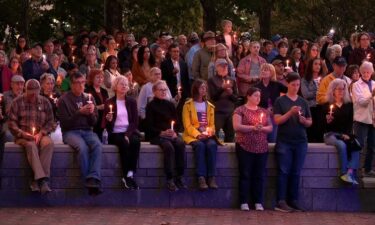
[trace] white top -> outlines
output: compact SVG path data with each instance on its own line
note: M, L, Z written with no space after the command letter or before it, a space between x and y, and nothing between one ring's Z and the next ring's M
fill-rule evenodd
M228 51L227 51L230 57L232 54L232 36L228 34L224 34L226 35L223 35L225 39L226 45L228 47Z
M113 133L122 133L127 131L129 124L128 118L128 114L125 103L125 100L116 100L117 114L117 115L113 130Z
M198 102L194 101L194 105L196 109L197 112L206 112L206 104L203 100L203 102Z
M367 124L373 124L373 123L372 115L374 111L374 107L373 100L374 102L374 97L372 97L372 93L370 92L368 84L366 83L361 79L360 79L352 85L352 95L354 110L354 121L361 122ZM375 86L375 81L370 80L372 85L372 91L374 90Z
M179 71L176 75L177 80L177 84L178 86L181 85L180 69L180 68L178 59L177 61L176 59L176 61L172 59L172 60L174 67L175 68Z
M146 116L146 109L147 103L151 101L153 98L154 97L152 89L153 85L151 82L149 82L142 86L137 101L138 113L139 115L143 120ZM172 99L171 93L168 87L167 98L168 99Z

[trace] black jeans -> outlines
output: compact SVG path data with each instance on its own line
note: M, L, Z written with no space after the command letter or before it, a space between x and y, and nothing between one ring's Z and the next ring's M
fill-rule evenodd
M252 153L245 150L238 144L236 142L235 147L239 165L239 175L240 173L239 182L239 194L240 204L248 203L249 199L250 189L254 203L263 203L264 185L266 166L268 156L268 152L264 153ZM252 187L249 186L252 185Z
M111 133L109 136L109 144L112 144L117 146L119 150L121 163L122 165L123 176L126 177L128 172L129 171L133 171L135 174L136 170L139 157L140 145L141 144L139 135L138 134L134 134L129 137L129 143L126 141L124 133Z
M172 179L173 177L173 161L175 161L175 165L177 174L177 176L183 176L185 167L185 144L181 138L179 137L172 139L168 139L159 137L151 140L151 144L159 145L163 151L164 153L164 168L167 179Z
M232 121L232 113L219 113L215 112L215 127L217 134L221 128L223 130L225 134L225 142L233 142L234 140L234 131Z

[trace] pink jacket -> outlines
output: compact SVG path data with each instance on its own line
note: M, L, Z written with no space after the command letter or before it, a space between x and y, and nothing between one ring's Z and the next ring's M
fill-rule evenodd
M240 60L240 61L237 68L237 74L244 75L250 75L251 59L251 55L249 55ZM263 63L267 63L265 59L260 56L258 56L258 60L261 66Z

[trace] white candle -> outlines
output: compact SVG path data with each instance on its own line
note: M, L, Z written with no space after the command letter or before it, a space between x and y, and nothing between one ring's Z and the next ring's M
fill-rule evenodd
M230 84L230 80L227 80L226 83L228 86Z
M72 62L76 61L75 60L75 56L72 56Z
M182 90L180 89L182 89L180 85L178 85L178 94L181 94Z
M175 121L172 120L171 123L171 130L175 129L174 128L174 125Z
M260 115L260 123L262 123L264 114L263 111Z
M333 113L333 109L334 105L332 103L330 106L330 112L329 113L331 117Z
M369 61L371 57L371 56L370 52L368 55L367 53L366 59Z
M110 103L109 108L110 109L109 113L113 113L112 108L113 107Z
M134 82L133 85L133 89L137 86L137 82Z
M43 54L43 59L46 60L46 56L47 55Z
M35 133L36 128L34 127L32 127L32 134L34 137Z
M286 68L289 68L289 60L286 60Z
M88 97L88 99L87 103L91 104L92 102L91 98L91 94L89 92Z

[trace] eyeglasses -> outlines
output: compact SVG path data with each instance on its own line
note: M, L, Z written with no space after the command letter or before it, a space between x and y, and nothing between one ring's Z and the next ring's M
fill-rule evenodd
M169 90L167 89L157 89L157 91L163 92L167 92Z

